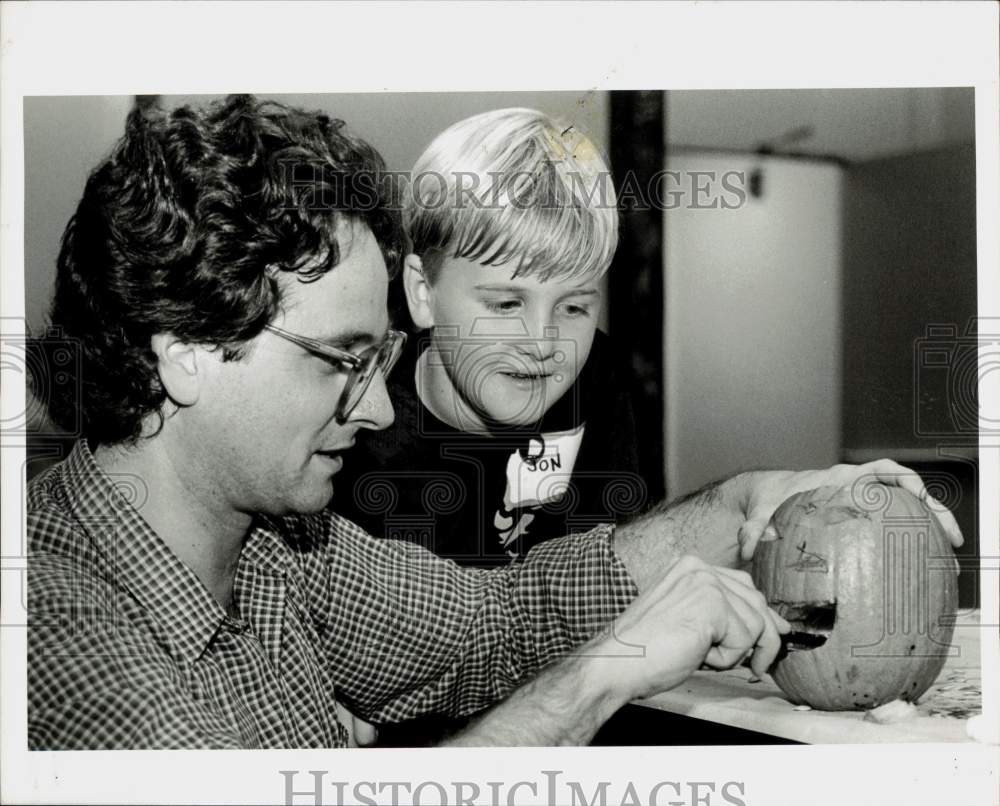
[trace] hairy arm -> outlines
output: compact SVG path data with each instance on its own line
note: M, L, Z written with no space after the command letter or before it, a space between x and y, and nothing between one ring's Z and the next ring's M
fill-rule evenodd
M753 473L743 473L722 481L715 482L675 501L658 504L646 513L617 528L615 536L615 550L640 591L646 590L663 578L668 568L683 555L695 555L711 565L733 568L741 568L739 533L746 519L746 500Z
M518 689L505 701L479 718L471 725L445 742L442 746L573 746L587 744L602 725L625 701L596 674L592 658L575 654L545 670L530 682Z

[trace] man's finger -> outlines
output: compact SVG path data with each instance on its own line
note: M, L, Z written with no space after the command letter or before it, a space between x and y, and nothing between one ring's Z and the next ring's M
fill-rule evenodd
M741 569L737 569L718 566L713 566L712 570L721 577L737 582L750 591L756 590L752 577L747 571Z
M867 482L871 479L885 485L901 487L917 497L923 499L927 492L922 478L914 471L901 465L890 459L880 459L858 467L859 477Z
M734 589L744 590L753 595L753 589L747 588L741 581L719 575L718 579L721 584L719 590L722 596L719 601L721 618L716 623L715 640L705 659L706 664L720 668L730 668L741 662L754 647L759 636L763 634L766 628L766 616L755 607L747 603Z
M901 487L919 498L937 518L953 546L957 548L964 544L964 539L959 526L951 511L929 493L921 477L916 472L888 459L881 459L858 468L866 473L861 478L870 477L882 484Z
M926 493L922 500L927 507L931 511L947 534L952 545L957 548L963 545L964 539L959 526L952 512L939 501L928 493Z
M771 608L762 593L752 584L748 585L744 582L745 577L739 575L743 573L732 569L722 568L717 568L720 577L725 577L724 582L733 591L755 606L762 610L766 608L779 633L788 632L791 628L790 623ZM740 586L739 591L735 586L730 584L730 580Z
M764 516L751 513L751 517L740 527L738 534L739 543L741 548L740 554L743 561L751 560L757 545L761 539L770 520L770 514Z
M779 631L786 632L790 627L786 621L771 610L761 594L754 588L745 586L741 580L726 578L722 580L731 594L731 603L746 625L754 641L751 668L757 676L765 674L781 648L781 641Z
M745 657L747 650L753 646L754 640L744 623L743 619L738 616L734 609L730 605L726 618L726 624L720 640L711 647L705 657L704 663L712 668L723 669L731 668L739 663Z

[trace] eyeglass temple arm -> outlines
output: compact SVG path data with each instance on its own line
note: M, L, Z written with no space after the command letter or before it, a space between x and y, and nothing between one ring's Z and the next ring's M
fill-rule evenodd
M306 348L348 363L352 367L358 366L362 360L357 356L347 351L334 347L323 342L296 334L274 325L268 324L264 327L289 341Z

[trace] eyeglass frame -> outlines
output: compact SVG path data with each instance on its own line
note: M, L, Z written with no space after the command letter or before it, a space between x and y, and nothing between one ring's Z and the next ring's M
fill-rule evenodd
M381 342L366 349L363 354L373 354L374 358L370 359L333 346L319 340L294 333L272 324L266 324L264 329L315 354L347 365L350 369L349 376L338 401L335 417L340 424L344 424L365 395L377 370L381 370L384 378L388 376L400 357L407 339L407 334L390 328ZM362 372L369 360L373 364L375 370L364 380ZM390 357L379 364L378 359L388 347ZM351 393L356 394L356 398L348 407L347 402ZM363 382L358 392L354 388L362 379Z

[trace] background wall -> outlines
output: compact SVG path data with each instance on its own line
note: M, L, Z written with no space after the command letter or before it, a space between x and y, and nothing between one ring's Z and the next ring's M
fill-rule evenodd
M844 386L844 450L861 459L866 451L920 451L934 455L943 436L976 429L975 417L963 424L950 422L948 373L944 367L921 366L915 353L922 341L938 343L945 350L957 352L976 305L975 153L972 143L858 162L847 169L844 211L847 238L844 243L844 373L852 381ZM955 338L927 339L927 327L953 328ZM976 412L975 385L971 385L968 409ZM922 427L915 419L915 401L921 405Z
M958 87L913 87L899 88L668 91L668 144L751 151L762 144L775 144L778 148L818 156L834 156L852 163L971 142L973 134L974 110L972 89ZM781 140L788 133L806 128L791 142Z
M80 199L89 173L123 133L125 118L134 101L132 96L29 97L24 99L25 147L25 312L31 333L40 331L45 321L55 275L55 265L62 233Z

